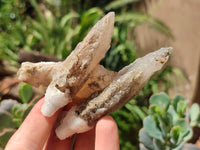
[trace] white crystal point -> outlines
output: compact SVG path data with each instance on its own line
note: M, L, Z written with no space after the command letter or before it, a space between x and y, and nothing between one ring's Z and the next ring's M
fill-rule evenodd
M86 131L90 129L89 127L93 125L101 117L113 112L120 108L124 105L131 99L138 94L144 85L155 72L161 69L168 60L172 48L162 48L159 50L148 54L143 57L136 59L134 62L120 70L110 84L100 93L96 97L92 98L85 102L79 104L75 107L69 111L60 123L56 130L56 134L60 139L64 139L76 133L81 133Z
M22 64L21 68L19 69L18 74L19 79L36 87L43 86L47 88L45 96L45 102L42 108L42 113L46 116L51 116L60 108L68 104L69 100L72 98L76 98L77 102L79 102L90 96L96 89L100 91L104 89L112 80L114 76L113 72L101 70L99 77L106 77L105 80L97 80L94 70L98 70L100 60L105 56L105 54L110 47L111 40L113 32L114 24L114 12L111 12L106 15L94 25L83 40L83 41L78 44L73 52L62 62L53 62L27 63ZM88 84L98 85L99 86L92 91L92 87L87 85ZM89 91L89 87L91 89L89 93L84 95L85 91ZM93 80L89 79L90 77L94 77ZM108 77L110 73L111 77ZM80 92L78 91L83 90Z
M60 140L62 140L75 134L76 133L82 133L87 131L91 129L93 127L89 127L87 123L88 122L82 119L83 118L78 117L75 111L76 107L72 107L67 113L64 118L60 123L60 126L57 127L55 131L57 136Z
M59 90L54 86L53 86L50 84L46 91L45 97L45 101L42 107L41 111L44 116L48 116L49 117L53 115L58 109L66 105L71 101L69 89L66 89L64 93Z
M51 116L60 108L68 104L70 97L76 95L81 88L83 87L84 83L93 70L97 67L99 62L104 56L110 46L111 38L113 33L114 21L114 12L109 13L100 20L94 26L89 32L82 42L78 44L74 51L66 58L66 60L61 63L54 68L53 80L48 87L45 96L45 102L42 108L42 113L46 116ZM72 91L67 91L63 92L67 88Z

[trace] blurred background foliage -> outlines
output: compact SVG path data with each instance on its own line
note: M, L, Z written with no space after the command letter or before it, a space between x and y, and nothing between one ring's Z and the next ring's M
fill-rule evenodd
M174 38L168 27L159 20L146 13L140 12L135 9L142 0L102 0L100 1L84 0L25 0L0 0L0 60L8 63L16 68L20 66L18 59L20 50L32 52L35 51L55 57L60 60L66 58L75 47L84 37L92 26L109 11L115 11L116 15L115 24L111 47L104 58L100 63L108 69L117 71L137 58L138 54L137 44L135 42L135 28L142 24L146 24L151 28L170 38ZM168 65L166 68L154 75L144 87L138 96L132 100L122 108L112 114L118 125L120 138L120 145L122 150L138 149L138 134L139 130L142 126L142 120L146 117L149 103L148 100L151 95L160 91L164 91L167 93L170 86L173 86L173 75L182 76L179 70ZM24 111L29 108L26 99L25 101L22 94L18 103L21 114L18 117L18 124L14 126L14 130L8 130L13 132L20 124L23 119L19 121L19 117L24 116ZM27 86L23 86L25 91Z

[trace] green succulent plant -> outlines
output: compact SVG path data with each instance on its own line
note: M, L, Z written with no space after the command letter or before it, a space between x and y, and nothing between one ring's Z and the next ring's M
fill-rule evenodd
M143 121L143 127L140 131L139 136L140 144L140 148L141 150L145 149L152 150L181 150L192 136L193 135L192 126L199 125L198 120L199 122L199 107L197 104L193 104L189 111L190 113L190 117L188 117L188 102L183 96L179 95L178 94L175 98L171 99L164 93L160 93L155 95L150 98L150 104L148 114L149 114ZM186 146L191 148L189 145ZM192 146L196 148L194 145Z
M61 0L48 0L40 1L32 0L28 1L18 0L2 0L0 3L0 59L8 61L12 65L19 67L18 58L18 53L21 48L28 51L39 51L56 57L60 59L65 59L75 47L84 37L92 26L103 16L109 11L116 11L115 25L112 40L112 45L105 58L105 59L100 62L108 69L117 71L137 58L137 46L134 40L135 38L135 28L141 24L145 24L169 37L173 37L169 28L159 20L146 13L136 12L132 7L132 6L142 0L112 0L108 1L104 0L99 1L77 0L69 0L65 1ZM173 73L173 68L166 67L163 71L153 76L140 93L139 95L128 104L116 112L112 114L118 124L120 137L120 145L122 150L138 149L138 132L142 125L142 121L147 114L148 100L153 93L157 93L161 82L164 86L163 91L167 92L170 87L172 81L170 79ZM21 109L17 114L22 117L26 108L33 104L28 104L30 96L24 93L28 93L22 88L22 91L19 93L21 102L15 105L20 105L17 110ZM16 118L10 111L9 114L16 119L17 127L12 129L16 130L23 119ZM10 134L6 133L2 141L6 142ZM45 9L41 9L41 6L45 6Z
M33 91L31 86L30 85L25 83L21 83L19 86L19 96L21 99L22 103L19 103L18 101L10 99L5 99L0 102L0 143L0 147L5 147L5 146L10 138L19 127L30 111L38 99L36 99L28 103L31 100Z

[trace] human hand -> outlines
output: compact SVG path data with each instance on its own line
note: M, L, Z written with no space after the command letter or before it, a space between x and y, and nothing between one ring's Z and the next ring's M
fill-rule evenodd
M53 128L59 113L60 112L56 112L52 117L46 117L42 115L41 111L41 107L44 102L44 98L42 98L33 108L20 127L16 132L11 138L6 146L5 150L71 150L73 145L75 136L68 138L64 140L59 140L56 136ZM119 144L118 131L117 126L114 120L109 116L105 116L98 121L95 127L91 130L85 133L77 134L76 138L76 142L74 148L76 150L108 150L119 150Z

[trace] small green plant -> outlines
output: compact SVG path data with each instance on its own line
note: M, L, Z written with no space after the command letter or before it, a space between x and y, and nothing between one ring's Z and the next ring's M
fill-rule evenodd
M197 126L200 127L200 109L199 105L195 103L195 104L192 105L190 109L190 125L193 127Z
M144 86L142 90L140 92L138 96L137 96L133 99L127 104L123 107L112 114L113 117L116 121L118 125L120 138L120 145L122 150L129 150L127 149L135 150L139 149L138 144L139 146L139 140L138 135L139 131L142 127L142 122L144 119L148 114L149 99L152 94L156 94L160 91L165 91L167 94L169 89L173 86L174 82L173 76L180 78L184 75L182 74L176 74L177 70L177 68L166 66L162 71L158 72L154 75L151 78Z
M172 35L168 27L157 19L145 13L137 12L134 11L132 5L142 0L117 0L103 1L73 0L69 0L65 1L61 0L49 0L39 1L33 0L27 1L17 0L4 0L0 2L0 58L3 60L7 60L12 65L19 67L18 60L18 53L20 49L31 51L39 51L56 57L60 59L65 59L68 55L83 38L91 27L102 17L109 11L115 11L116 19L111 47L105 58L101 63L108 69L117 71L137 58L137 47L134 40L135 38L135 28L142 24L146 24L167 36L172 38ZM142 121L147 114L148 100L151 95L158 92L159 83L163 83L164 90L166 93L171 85L167 76L171 76L171 70L168 66L160 73L152 77L150 81L145 86L138 96L125 106L113 114L114 117L118 124L119 129L121 150L125 150L129 149L133 150L138 148L138 132L142 125ZM20 97L21 102L27 106L29 96L22 94Z
M138 133L140 129L142 126L142 120L146 117L147 113L147 107L145 106L139 106L137 102L137 100L133 99L123 107L112 114L112 116L115 120L117 123L119 131L120 143L120 149L123 150L129 150L129 149L133 150L137 150L139 141L138 140Z
M193 104L190 110L190 117L186 117L188 116L187 110L188 102L183 96L179 95L177 95L174 99L170 99L165 93L161 93L155 95L150 98L149 114L143 121L143 127L140 131L139 136L140 143L141 141L140 148L141 150L145 149L152 150L178 150L183 148L187 141L191 138L193 134L192 130L192 126L199 125L199 118L200 114L199 111L199 107L197 104Z
M32 86L28 84L22 82L22 83L19 84L19 88L18 93L19 93L19 97L22 101L23 103L28 104L28 103L32 97L33 93Z
M36 99L32 101L28 104L32 97L32 87L29 85L25 83L21 83L19 86L19 93L22 103L19 103L18 101L10 99L8 100L6 99L1 101L0 106L0 147L5 147L5 146L10 138L19 127L32 108L35 103L38 99Z

